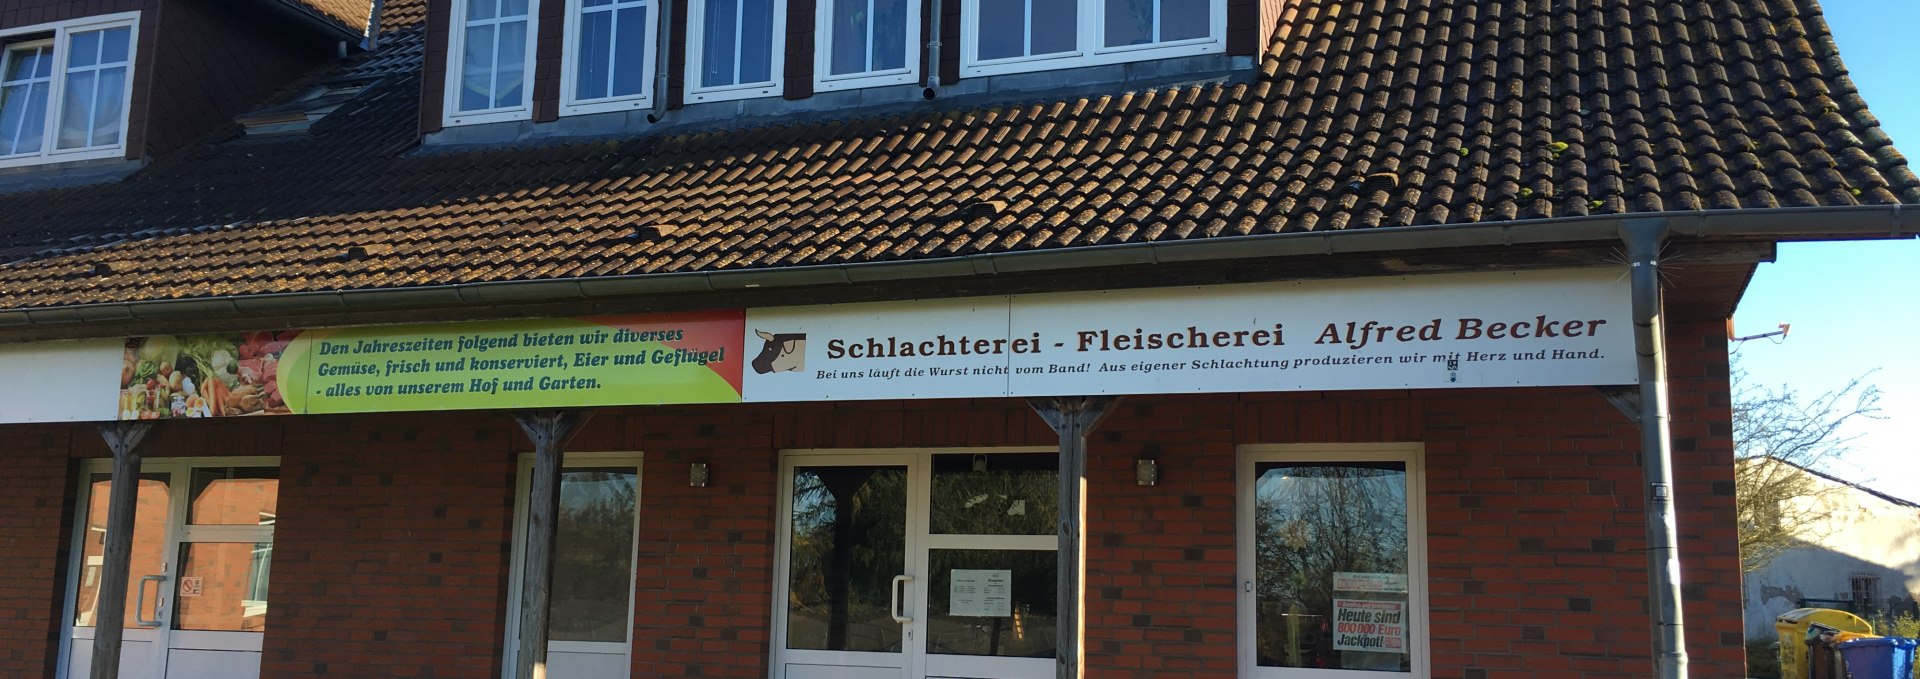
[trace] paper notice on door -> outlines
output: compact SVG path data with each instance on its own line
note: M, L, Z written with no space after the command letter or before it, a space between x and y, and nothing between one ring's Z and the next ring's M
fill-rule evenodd
M1407 654L1405 608L1404 602L1334 599L1334 629L1333 646L1336 650Z
M1006 617L1011 615L1011 570L977 570L955 569L950 572L950 599L949 614L955 616L984 617Z
M1406 574L1394 573L1334 572L1334 591L1346 592L1395 593L1404 594L1408 592L1408 579Z

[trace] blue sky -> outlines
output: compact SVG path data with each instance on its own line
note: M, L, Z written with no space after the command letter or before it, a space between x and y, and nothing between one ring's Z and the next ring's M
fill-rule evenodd
M1737 348L1740 361L1757 383L1792 387L1807 398L1841 386L1851 377L1865 375L1884 392L1881 405L1885 419L1858 425L1852 452L1829 471L1897 496L1920 501L1920 376L1920 241L1782 244L1775 263L1761 265L1736 314L1739 335L1771 331L1778 323L1792 323L1791 333L1785 342L1751 341ZM1826 0L1822 5L1855 84L1899 149L1920 164L1920 74L1912 42L1920 35L1920 3L1915 0Z

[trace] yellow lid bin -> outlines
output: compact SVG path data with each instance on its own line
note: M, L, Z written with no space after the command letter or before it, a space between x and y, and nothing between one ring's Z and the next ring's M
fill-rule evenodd
M1810 628L1819 627L1828 630L1860 634L1872 634L1871 624L1850 612L1835 609L1801 608L1782 614L1776 618L1776 630L1779 640L1779 651L1783 679L1806 679L1809 669L1807 640Z

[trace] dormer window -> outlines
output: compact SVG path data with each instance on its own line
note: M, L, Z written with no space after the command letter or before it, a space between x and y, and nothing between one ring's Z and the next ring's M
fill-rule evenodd
M454 3L454 29L450 48L450 84L447 90L447 116L449 125L526 119L530 114L532 89L528 83L533 66L530 36L535 35L536 19L530 12L530 0L459 0Z
M962 75L969 77L1086 66L1224 52L1225 0L981 0L962 3Z
M784 53L786 4L784 0L690 0L688 46L689 85L686 96L688 102L722 101L774 95L781 91L780 56Z
M920 3L907 0L819 0L818 22L821 47L816 52L816 89L822 91L914 82L917 78L917 51L920 35Z
M567 12L562 115L637 109L651 106L658 17L652 0L567 0Z
M136 14L124 14L0 31L4 51L0 51L0 167L124 156Z

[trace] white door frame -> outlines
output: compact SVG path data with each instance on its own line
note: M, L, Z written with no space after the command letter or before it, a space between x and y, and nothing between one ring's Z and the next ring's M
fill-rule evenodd
M264 633L246 632L212 632L171 629L181 545L196 542L241 542L262 533L271 537L274 528L251 526L188 526L187 519L192 469L212 467L281 467L279 456L238 456L234 457L167 457L143 459L139 474L169 474L168 520L164 538L162 577L166 578L157 585L156 627L123 628L123 639L148 643L152 653L147 666L154 668L146 679L164 679L168 653L174 648L206 650L260 651ZM69 561L62 608L62 631L56 677L70 677L74 664L74 640L93 639L99 620L94 627L75 627L77 592L85 565L81 557L89 531L87 523L93 474L111 473L113 460L106 458L83 460L74 484L76 500L72 534L67 545ZM122 655L123 668L129 656Z
M1429 603L1424 445L1420 443L1365 443L1357 444L1275 444L1243 445L1238 448L1236 464L1237 637L1238 677L1250 679L1426 679L1431 676L1431 619ZM1411 671L1405 674L1379 671L1257 667L1256 584L1254 545L1255 470L1257 462L1286 461L1305 463L1374 462L1400 462L1406 465L1408 580L1408 641Z
M931 534L930 520L933 456L937 454L960 454L1059 453L1056 447L945 447L937 448L847 449L798 449L781 451L778 503L776 510L777 533L769 672L770 679L784 679L784 665L789 662L857 667L889 667L901 665L903 679L951 676L1020 679L1030 674L1039 679L1053 677L1054 659L1009 658L932 654L927 651L929 552L934 549L966 549L1056 551L1059 545L1057 535L1020 535L988 536ZM791 514L794 470L801 466L905 466L908 473L904 567L911 580L902 613L913 620L905 626L898 662L875 664L882 653L803 650L787 649L786 625L791 555Z

